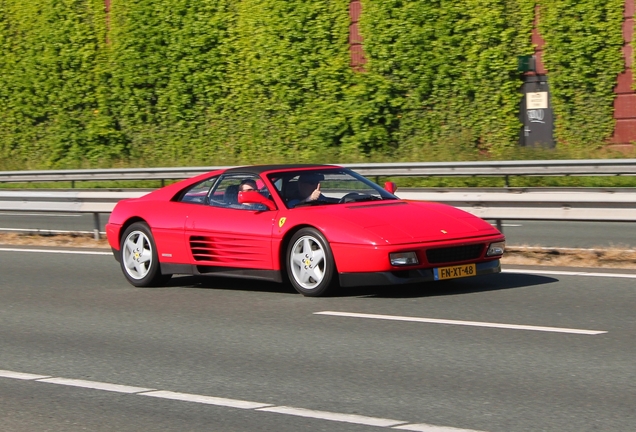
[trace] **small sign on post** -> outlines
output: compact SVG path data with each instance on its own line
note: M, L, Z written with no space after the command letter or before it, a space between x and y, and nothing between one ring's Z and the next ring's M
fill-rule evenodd
M550 91L546 76L542 75L526 75L523 77L524 83L522 87L523 98L520 107L520 120L523 124L523 128L520 131L520 144L527 147L538 147L551 148L555 147L555 143L553 133L553 112L550 103Z
M548 109L548 92L531 92L526 94L526 110Z

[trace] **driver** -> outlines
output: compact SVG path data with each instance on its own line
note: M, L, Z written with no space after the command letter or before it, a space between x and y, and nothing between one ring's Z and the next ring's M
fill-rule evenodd
M324 201L327 199L320 193L320 182L324 177L320 174L301 174L298 179L298 193L296 197L291 199L288 203L288 207L292 208L299 204L315 201Z

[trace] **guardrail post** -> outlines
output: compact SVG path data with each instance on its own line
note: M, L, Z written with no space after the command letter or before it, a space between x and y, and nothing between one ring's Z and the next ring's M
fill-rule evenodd
M93 213L94 225L94 239L96 240L100 240L100 220L99 213Z
M503 225L501 220L499 219L497 219L496 222L496 226L498 230L502 233L503 233Z

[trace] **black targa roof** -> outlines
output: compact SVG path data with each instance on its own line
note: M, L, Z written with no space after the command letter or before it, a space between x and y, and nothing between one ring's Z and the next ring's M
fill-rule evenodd
M336 165L327 165L305 164L281 164L277 165L265 165L243 166L230 168L225 171L225 173L249 173L260 174L264 172L275 171L293 171L297 169L303 170L308 169L314 169L318 170L323 169L334 169L343 168Z

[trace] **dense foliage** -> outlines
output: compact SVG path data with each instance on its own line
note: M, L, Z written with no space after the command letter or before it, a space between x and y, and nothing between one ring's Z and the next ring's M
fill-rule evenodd
M220 110L210 116L220 154L229 153L247 162L255 162L276 158L304 161L328 162L330 149L336 149L347 135L349 111L345 99L354 73L349 69L348 44L348 0L323 0L301 1L274 0L245 0L235 3L234 20L228 40L228 71L225 82L227 92Z
M98 0L85 1L65 0L35 0L27 2L16 0L1 0L0 5L0 123L0 158L18 166L43 167L73 165L84 159L119 156L124 146L111 118L100 109L100 98L104 91L103 73L104 51L99 49L104 30L103 3Z
M531 34L536 0L362 0L363 12L360 23L367 60L364 73L353 73L349 63L349 0L111 0L108 14L102 0L0 0L0 169L95 167L119 165L206 165L280 161L343 162L374 159L428 160L473 158L482 153L498 156L517 148L521 75L517 72L517 56L532 53ZM621 66L622 0L542 0L540 27L546 41L545 62L549 69L559 146L591 148L603 142L612 131L612 88Z
M498 152L507 147L516 145L519 132L520 75L517 71L517 56L532 53L530 38L534 13L534 0L444 0L432 2L393 0L364 0L362 26L365 39L365 49L369 57L369 72L378 78L391 93L388 102L396 116L394 142L415 152L422 147L434 153L450 145L458 151L483 150Z
M111 0L106 50L109 61L109 106L118 121L118 125L127 140L126 155L138 164L183 161L192 161L195 153L213 142L213 126L209 122L209 114L219 111L226 93L226 83L228 67L229 32L234 16L228 5L235 2L223 0L134 0Z
M613 112L614 89L618 74L624 70L624 60L621 50L623 43L622 26L624 0L541 0L539 27L546 43L544 61L548 70L556 122L555 127L555 135L559 143L563 145L582 147L598 146L611 136L614 127Z

